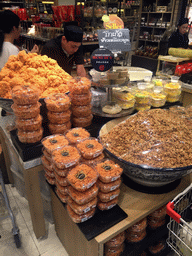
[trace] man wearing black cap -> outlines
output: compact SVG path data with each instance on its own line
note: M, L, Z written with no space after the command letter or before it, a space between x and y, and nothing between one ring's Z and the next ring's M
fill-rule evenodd
M51 58L56 60L58 63L58 65L62 67L67 73L71 74L72 68L74 64L76 64L77 76L86 76L86 72L84 66L84 62L82 46L83 32L81 28L77 26L71 25L66 25L64 28L64 35L59 36L53 39L52 39L45 44L42 50L41 55L46 55Z
M187 49L188 47L189 40L188 37L188 25L189 21L188 18L181 18L179 21L178 25L178 29L171 35L168 41L168 48L172 47L173 48L182 48Z

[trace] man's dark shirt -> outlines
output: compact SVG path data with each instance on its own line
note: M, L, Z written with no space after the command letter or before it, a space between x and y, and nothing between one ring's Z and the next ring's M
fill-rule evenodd
M62 36L58 36L57 38L52 39L45 44L42 50L41 55L46 55L51 58L56 60L59 66L63 68L67 73L71 74L72 68L75 62L76 65L83 64L84 64L84 62L82 44L79 48L77 52L72 55L71 55L68 57L61 47L61 40Z
M172 47L173 48L183 48L187 49L188 48L189 38L188 40L188 35L186 34L182 35L181 32L180 34L178 28L177 31L174 32L170 37L168 41L168 48Z

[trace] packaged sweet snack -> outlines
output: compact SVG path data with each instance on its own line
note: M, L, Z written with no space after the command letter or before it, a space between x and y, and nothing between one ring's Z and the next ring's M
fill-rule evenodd
M48 124L49 130L51 134L63 134L70 129L71 129L71 121L68 121L68 122L61 124L56 124L50 123Z
M84 77L76 77L75 80L75 82L70 84L69 88L70 94L74 94L77 95L89 93L90 87L91 89L91 82L88 78Z
M163 240L161 240L154 244L150 246L149 247L149 252L155 255L158 253L159 253L166 247L166 243L165 240L161 239Z
M180 94L178 95L173 96L168 94L167 97L167 102L172 102L170 103L174 102L179 101L180 97Z
M23 143L34 143L38 142L42 139L43 135L43 128L39 128L41 129L31 132L24 132L20 130L17 131L18 139Z
M104 202L98 201L97 206L99 209L103 211L104 210L108 210L114 207L118 202L118 197L116 197L116 198L108 202Z
M66 111L70 108L71 102L69 96L63 93L56 93L58 94L53 94L46 98L44 100L46 104L47 109L52 112L62 112Z
M48 118L50 122L50 123L57 124L63 124L70 121L71 117L71 111L69 110L62 112L54 112L48 111L47 114Z
M151 109L151 105L149 104L142 104L136 103L135 108L137 111L143 111Z
M81 106L79 106L73 105L71 109L72 111L73 116L78 117L83 117L90 116L92 113L92 106L90 103L89 105Z
M68 182L67 178L59 175L54 171L55 178L58 183L62 186L69 186L69 182Z
M77 204L69 195L67 202L68 204L76 214L80 215L84 214L88 212L94 208L96 207L97 203L97 197L94 198L94 199L87 203L82 205Z
M42 126L42 119L41 115L37 115L36 117L29 119L24 119L16 118L15 122L16 126L16 128L21 130L24 131L30 131L39 130Z
M45 171L44 175L46 179L49 184L54 185L55 183L55 178L52 178L47 175Z
M169 96L176 96L181 94L181 86L179 82L173 83L175 82L167 82L164 86L164 90L168 95Z
M167 213L166 212L166 205L165 205L161 207L156 210L149 215L148 216L148 217L159 218L165 217Z
M118 178L118 179L112 182L108 183L104 183L98 179L97 182L100 191L105 193L115 190L120 187L121 183L121 178Z
M119 196L120 190L118 187L117 189L106 193L104 193L100 191L98 193L98 197L101 202L108 202L114 199Z
M124 243L120 244L119 246L115 247L105 247L105 256L120 256L124 249L125 245Z
M38 101L36 104L30 105L18 105L14 103L11 107L12 108L14 113L17 117L17 118L22 119L27 119L36 118L40 113L40 105L41 105Z
M98 178L98 174L96 170L89 166L84 164L80 164L75 167L68 173L67 178L71 186L73 186L76 190L80 191L84 191L88 189L95 184Z
M44 147L49 154L51 154L53 151L54 150L60 147L62 147L69 144L69 143L65 136L61 134L56 134L58 135L54 135L48 136L42 139L41 142Z
M69 185L65 186L60 185L60 184L57 180L56 178L55 183L55 184L57 188L60 193L65 195L68 194L68 186Z
M74 166L78 164L80 160L80 154L76 148L72 146L66 146L59 148L53 151L52 154L52 158L53 162L56 166L57 168L61 169L68 168Z
M83 117L73 117L73 120L72 121L74 126L77 127L86 127L90 125L91 125L93 117L93 116L91 113L89 116Z
M49 170L50 171L52 171L52 163L48 160L47 159L45 156L42 156L41 159L43 166Z
M96 184L93 185L93 186L85 191L82 191L82 192L75 189L71 186L68 187L68 193L69 195L77 204L82 205L87 203L94 199L96 197L97 197L98 192L98 188Z
M68 198L68 194L66 193L67 194L62 194L58 189L56 186L55 191L60 200L64 203L66 203Z
M14 102L15 103L19 105L28 105L37 103L37 102L39 99L39 92L36 87L33 87L29 85L24 85L20 86L15 86L12 90L11 92L12 98Z
M68 131L65 135L69 142L69 143L73 145L74 143L74 145L78 143L80 141L86 138L89 138L90 137L90 133L85 129L81 127L76 127L78 128L74 128Z
M137 232L131 232L127 231L129 232L126 231L126 238L128 242L133 243L139 242L141 241L146 237L147 233L146 234L146 229L143 229L142 231L135 233Z
M120 178L121 174L122 174L123 170L120 166L111 160L107 159L95 165L95 168L99 174L99 178L102 182L107 183L113 182L114 181Z
M157 218L149 216L148 217L148 224L149 228L154 229L158 228L164 225L166 221L166 218L165 217Z
M85 159L92 159L97 157L102 154L103 150L103 147L101 143L100 144L96 138L91 138L91 137L87 139L85 139L77 144L77 147L81 154Z
M58 168L57 167L54 163L53 165L53 169L59 176L66 177L68 173L71 169L71 168L60 169Z
M73 222L78 223L84 222L91 218L95 213L96 208L93 208L89 211L88 212L81 215L76 214L68 204L67 206L67 210L69 215L73 221Z
M127 232L131 232L133 235L133 233L137 233L143 231L145 228L146 230L147 224L147 218L144 218L138 222L130 227L130 228L127 229Z
M102 152L102 154L95 158L91 159L86 159L82 157L81 157L80 161L85 164L90 165L94 165L99 162L103 160L105 157L105 156Z
M162 93L157 93L153 92L151 95L151 105L154 107L161 107L165 105L167 96L165 93L161 92Z
M117 247L121 245L125 240L125 231L124 231L120 233L111 239L107 242L105 244L106 247L111 248Z
M47 175L51 178L55 178L55 175L53 171L51 171L45 167L44 166L44 170Z
M47 151L44 147L42 150L43 154L48 161L51 162L52 161L52 157L50 153L48 152Z
M72 105L80 106L89 105L91 102L92 96L91 92L89 92L85 94L72 94L72 95L70 94L71 101Z

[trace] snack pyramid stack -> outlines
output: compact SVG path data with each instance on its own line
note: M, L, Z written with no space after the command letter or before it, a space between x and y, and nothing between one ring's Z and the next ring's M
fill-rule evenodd
M95 165L95 169L96 169L99 175L99 178L97 183L99 187L98 200L98 202L97 207L101 210L108 210L115 206L118 202L118 198L120 191L119 186L120 188L121 181L121 177L123 170L119 165L108 159L105 159Z
M43 155L41 158L45 173L45 177L49 184L54 185L56 181L55 177L53 161L52 160L52 155L53 151L65 145L68 145L69 143L65 136L60 134L56 134L58 135L54 135L48 136L42 139L41 142L43 146Z
M40 92L33 87L28 85L22 85L20 86L16 86L11 90L12 97L14 104L11 106L16 117L16 122L15 120L16 125L18 138L20 142L25 143L35 143L41 140L43 135L42 120L40 113L39 93Z
M45 99L46 106L48 111L47 114L49 122L48 126L51 134L62 134L69 130L71 127L71 112L70 107L71 103L70 99L67 94L61 93L56 93L58 94L53 94L46 98Z
M74 127L86 127L90 125L91 125L93 117L92 112L92 108L91 103L92 95L90 91L91 85L91 81L88 79L84 77L81 78L77 77L77 78L70 81L68 85L69 88L72 107L72 122Z

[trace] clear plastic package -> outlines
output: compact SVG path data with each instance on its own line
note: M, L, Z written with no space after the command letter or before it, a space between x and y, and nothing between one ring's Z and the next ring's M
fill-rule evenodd
M163 239L150 246L149 247L148 249L151 254L156 255L160 253L163 253L161 252L165 249L166 245L166 241Z
M78 164L80 160L80 156L81 158L79 151L75 147L68 145L70 146L65 146L54 150L52 153L52 160L54 164L55 164L57 168L62 169L63 169L67 168L72 167Z
M54 171L55 178L57 182L58 182L60 186L69 186L69 182L68 182L67 178L59 175Z
M12 90L11 92L12 98L14 102L15 103L19 105L23 105L36 104L39 99L39 89L38 91L36 87L33 87L29 85L24 85L20 86L15 86Z
M84 94L82 94L70 95L72 105L82 106L87 105L89 105L91 102L91 92L88 93Z
M60 169L58 168L57 167L54 163L53 165L53 169L59 176L66 177L68 173L71 169L71 168Z
M56 178L55 183L55 184L59 192L64 195L68 195L68 186L69 185L65 186L60 185L60 184L57 180Z
M142 104L136 103L135 108L137 111L143 111L151 109L151 104Z
M53 150L58 149L56 148L62 147L69 144L69 143L65 136L61 134L58 134L54 135L48 136L42 139L41 142L44 147L49 154L52 154Z
M121 178L116 179L118 180L108 183L104 183L98 179L97 182L100 191L105 193L115 190L120 187L121 183Z
M94 199L87 203L82 205L77 204L69 195L67 202L72 209L76 214L80 215L84 214L88 212L94 208L96 207L97 203L97 197L94 198Z
M146 217L144 218L135 224L131 226L131 227L127 229L127 232L131 232L132 234L135 233L142 232L145 228L146 230L147 224L147 219Z
M63 124L70 121L71 117L71 110L66 110L68 111L60 112L54 112L48 111L47 114L48 118L50 122L50 123L57 124Z
M99 174L99 178L102 182L107 183L113 182L114 181L120 178L123 171L123 169L117 164L111 160L107 159L95 165L95 168Z
M52 112L62 112L66 111L70 108L71 102L69 96L63 93L59 93L57 94L53 94L48 97L47 96L44 100L46 104L47 109Z
M118 187L117 189L106 193L104 193L100 191L99 190L98 197L101 202L108 202L114 199L119 196L120 192L120 190Z
M68 194L63 194L59 191L57 187L56 186L55 191L60 200L64 203L66 203L68 198Z
M78 117L83 117L90 116L92 113L92 106L90 103L89 105L81 106L79 106L73 105L71 109L72 111L73 116Z
M121 254L124 250L125 244L123 243L118 246L116 247L105 247L105 256L120 256Z
M97 157L93 159L86 159L82 157L81 157L80 161L85 164L89 165L93 165L93 166L97 163L101 161L105 158L105 156L103 153Z
M120 246L125 240L125 231L124 231L120 233L111 239L107 242L106 241L105 245L107 248L112 248Z
M97 197L98 192L98 188L96 184L93 185L93 186L85 191L82 191L82 192L75 189L71 186L68 188L68 192L70 196L77 204L82 205L87 203L94 199L96 197Z
M167 95L167 102L171 102L170 103L179 101L181 95L180 94L175 96Z
M76 190L80 191L84 191L88 189L95 184L98 178L98 174L96 170L89 166L84 164L80 164L75 167L68 173L67 178L71 186L73 186Z
M69 130L71 129L71 121L68 121L68 122L61 124L57 124L49 123L48 126L51 133L52 134L63 134Z
M41 129L31 132L24 132L20 130L17 131L18 139L21 141L19 142L26 143L34 143L38 142L42 139L43 135L43 128L39 128Z
M128 70L124 68L120 68L122 69L117 69L117 72L119 72L119 78L128 77Z
M166 205L165 205L161 207L150 214L148 215L149 217L160 218L165 217L167 213L166 212Z
M90 125L91 125L93 117L93 116L91 113L89 116L83 117L73 117L72 121L74 126L77 127L86 127Z
M126 238L128 242L133 243L139 242L143 240L146 236L147 235L146 230L147 229L145 229L141 231L136 233L135 232L131 233L133 232L126 232Z
M169 81L167 81L164 86L164 90L168 95L169 96L174 97L172 96L177 96L181 94L181 86L180 82L176 82L176 83Z
M151 95L151 106L156 107L161 107L165 105L167 96L165 93L161 92L162 93L157 93L153 92Z
M39 130L42 126L42 119L41 115L38 115L34 118L30 119L22 119L16 118L15 122L16 126L17 129L25 131L30 131Z
M47 175L45 171L44 175L46 179L49 184L54 185L55 183L55 178L52 178Z
M166 221L165 217L157 218L153 218L155 217L148 216L148 225L151 229L155 229L160 227L164 225Z
M115 71L110 71L112 72L107 72L107 78L110 80L114 80L118 79L119 75L119 72Z
M55 175L53 171L51 169L51 171L45 167L44 166L44 170L47 175L51 178L55 178Z
M97 206L99 209L103 211L104 210L109 210L115 206L116 204L117 206L118 201L118 197L116 197L116 198L108 202L104 202L98 201Z
M68 204L67 206L67 210L69 215L73 221L73 222L77 223L81 223L86 221L92 217L93 217L93 216L95 213L96 208L94 208L88 212L81 215L76 214L71 208Z
M89 91L91 87L91 82L88 78L84 77L76 77L74 83L71 83L69 87L70 94L77 95L85 94L89 93Z
M65 135L68 140L70 144L75 145L80 141L86 138L89 138L90 137L90 133L85 129L81 127L76 127L78 128L73 128L66 133Z
M102 154L103 150L103 147L101 143L100 144L96 138L94 138L90 137L90 138L82 140L82 141L77 144L77 147L81 154L85 159L92 159L97 157Z
M53 170L52 165L52 163L48 160L47 159L44 155L41 157L41 160L44 167L48 169L50 171L52 171Z
M11 107L13 110L13 111L17 118L22 119L27 119L36 118L40 113L40 105L41 105L38 101L36 104L30 105L18 105L14 103Z

